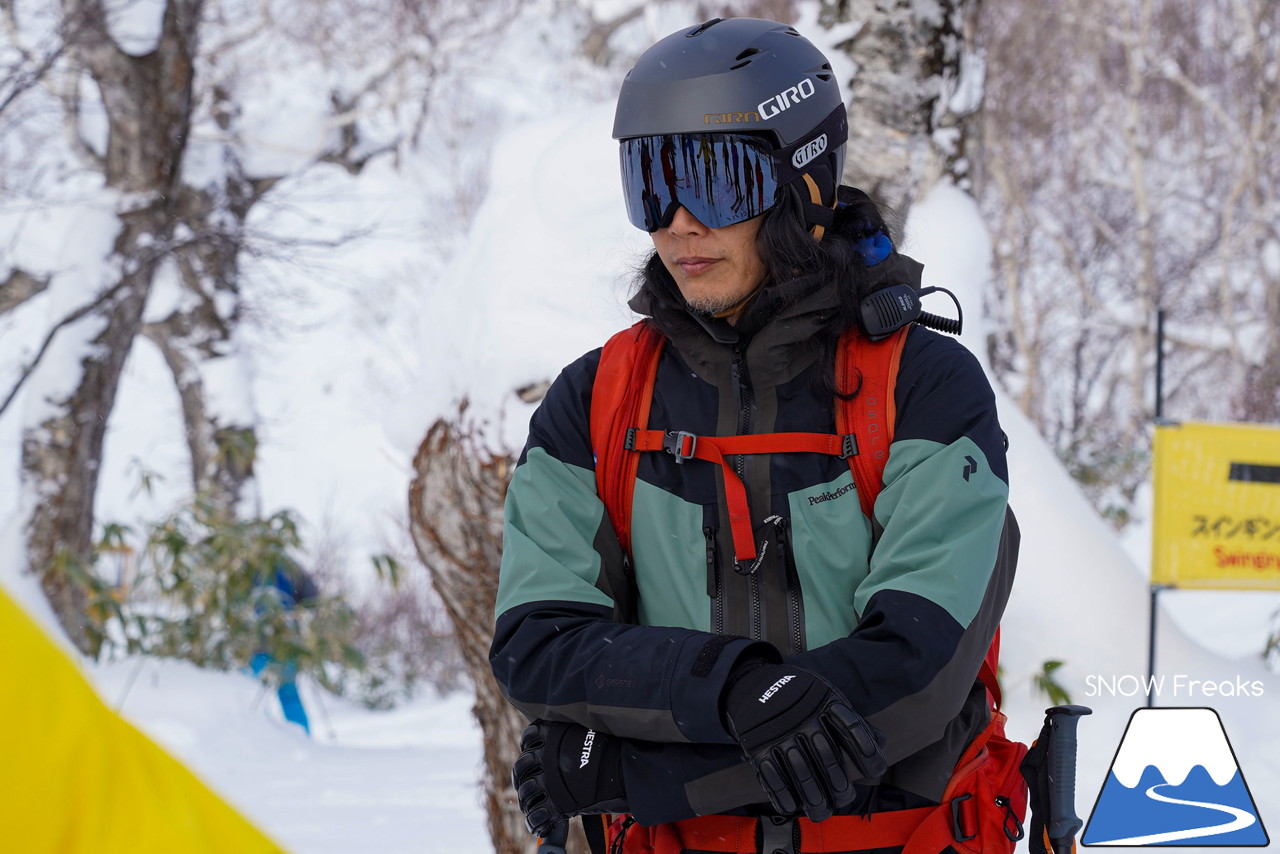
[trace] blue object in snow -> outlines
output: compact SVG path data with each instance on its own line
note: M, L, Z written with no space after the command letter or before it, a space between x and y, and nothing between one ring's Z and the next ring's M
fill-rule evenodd
M310 736L309 720L299 694L294 676L294 667L290 665L280 665L267 652L257 652L250 661L250 668L255 676L259 676L268 666L279 666L283 675L283 680L276 692L285 719L303 728L306 733Z

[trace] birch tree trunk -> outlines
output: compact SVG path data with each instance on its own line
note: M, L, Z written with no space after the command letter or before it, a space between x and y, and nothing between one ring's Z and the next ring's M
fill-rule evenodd
M111 38L101 0L63 0L65 16L80 23L71 53L100 89L108 123L107 147L101 165L107 197L113 199L120 224L112 247L97 271L82 268L75 280L51 282L68 304L80 303L77 321L62 328L51 340L49 353L34 370L28 390L30 408L23 429L21 462L27 520L28 559L69 637L83 651L94 653L100 641L86 625L83 596L70 571L88 566L92 559L93 506L106 425L116 397L124 362L142 323L142 313L159 261L172 238L174 204L191 114L195 56L202 0L170 0L167 5L156 49L139 57L124 52ZM65 374L74 365L74 379Z
M905 221L912 202L943 176L950 176L963 190L971 187L971 148L976 148L977 123L972 119L981 105L983 69L976 25L980 0L823 0L819 21L826 27L852 22L857 32L841 46L858 67L852 79L843 82L850 114L850 134L844 180L861 188Z

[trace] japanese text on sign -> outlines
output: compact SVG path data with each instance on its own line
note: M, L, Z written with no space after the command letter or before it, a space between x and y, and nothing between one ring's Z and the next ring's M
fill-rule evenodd
M1235 424L1186 423L1156 427L1154 468L1155 494L1152 583L1183 588L1280 589L1280 428Z

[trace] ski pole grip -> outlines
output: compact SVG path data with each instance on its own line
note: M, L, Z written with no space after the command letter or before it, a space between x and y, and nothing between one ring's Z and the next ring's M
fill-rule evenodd
M1093 713L1090 708L1077 705L1062 705L1045 710L1049 727L1048 762L1049 792L1049 821L1047 827L1048 835L1057 851L1059 839L1065 841L1064 850L1072 851L1072 839L1084 824L1075 813L1075 787L1077 744L1077 728L1079 717Z
M537 848L538 854L565 854L569 831L569 819L561 819L554 824L545 837L540 839Z

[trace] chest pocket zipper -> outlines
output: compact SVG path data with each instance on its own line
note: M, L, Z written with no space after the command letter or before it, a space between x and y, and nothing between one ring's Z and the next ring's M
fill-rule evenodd
M707 594L711 602L711 631L716 634L724 634L724 594L719 565L719 553L716 537L716 529L708 526L703 528L706 552Z

